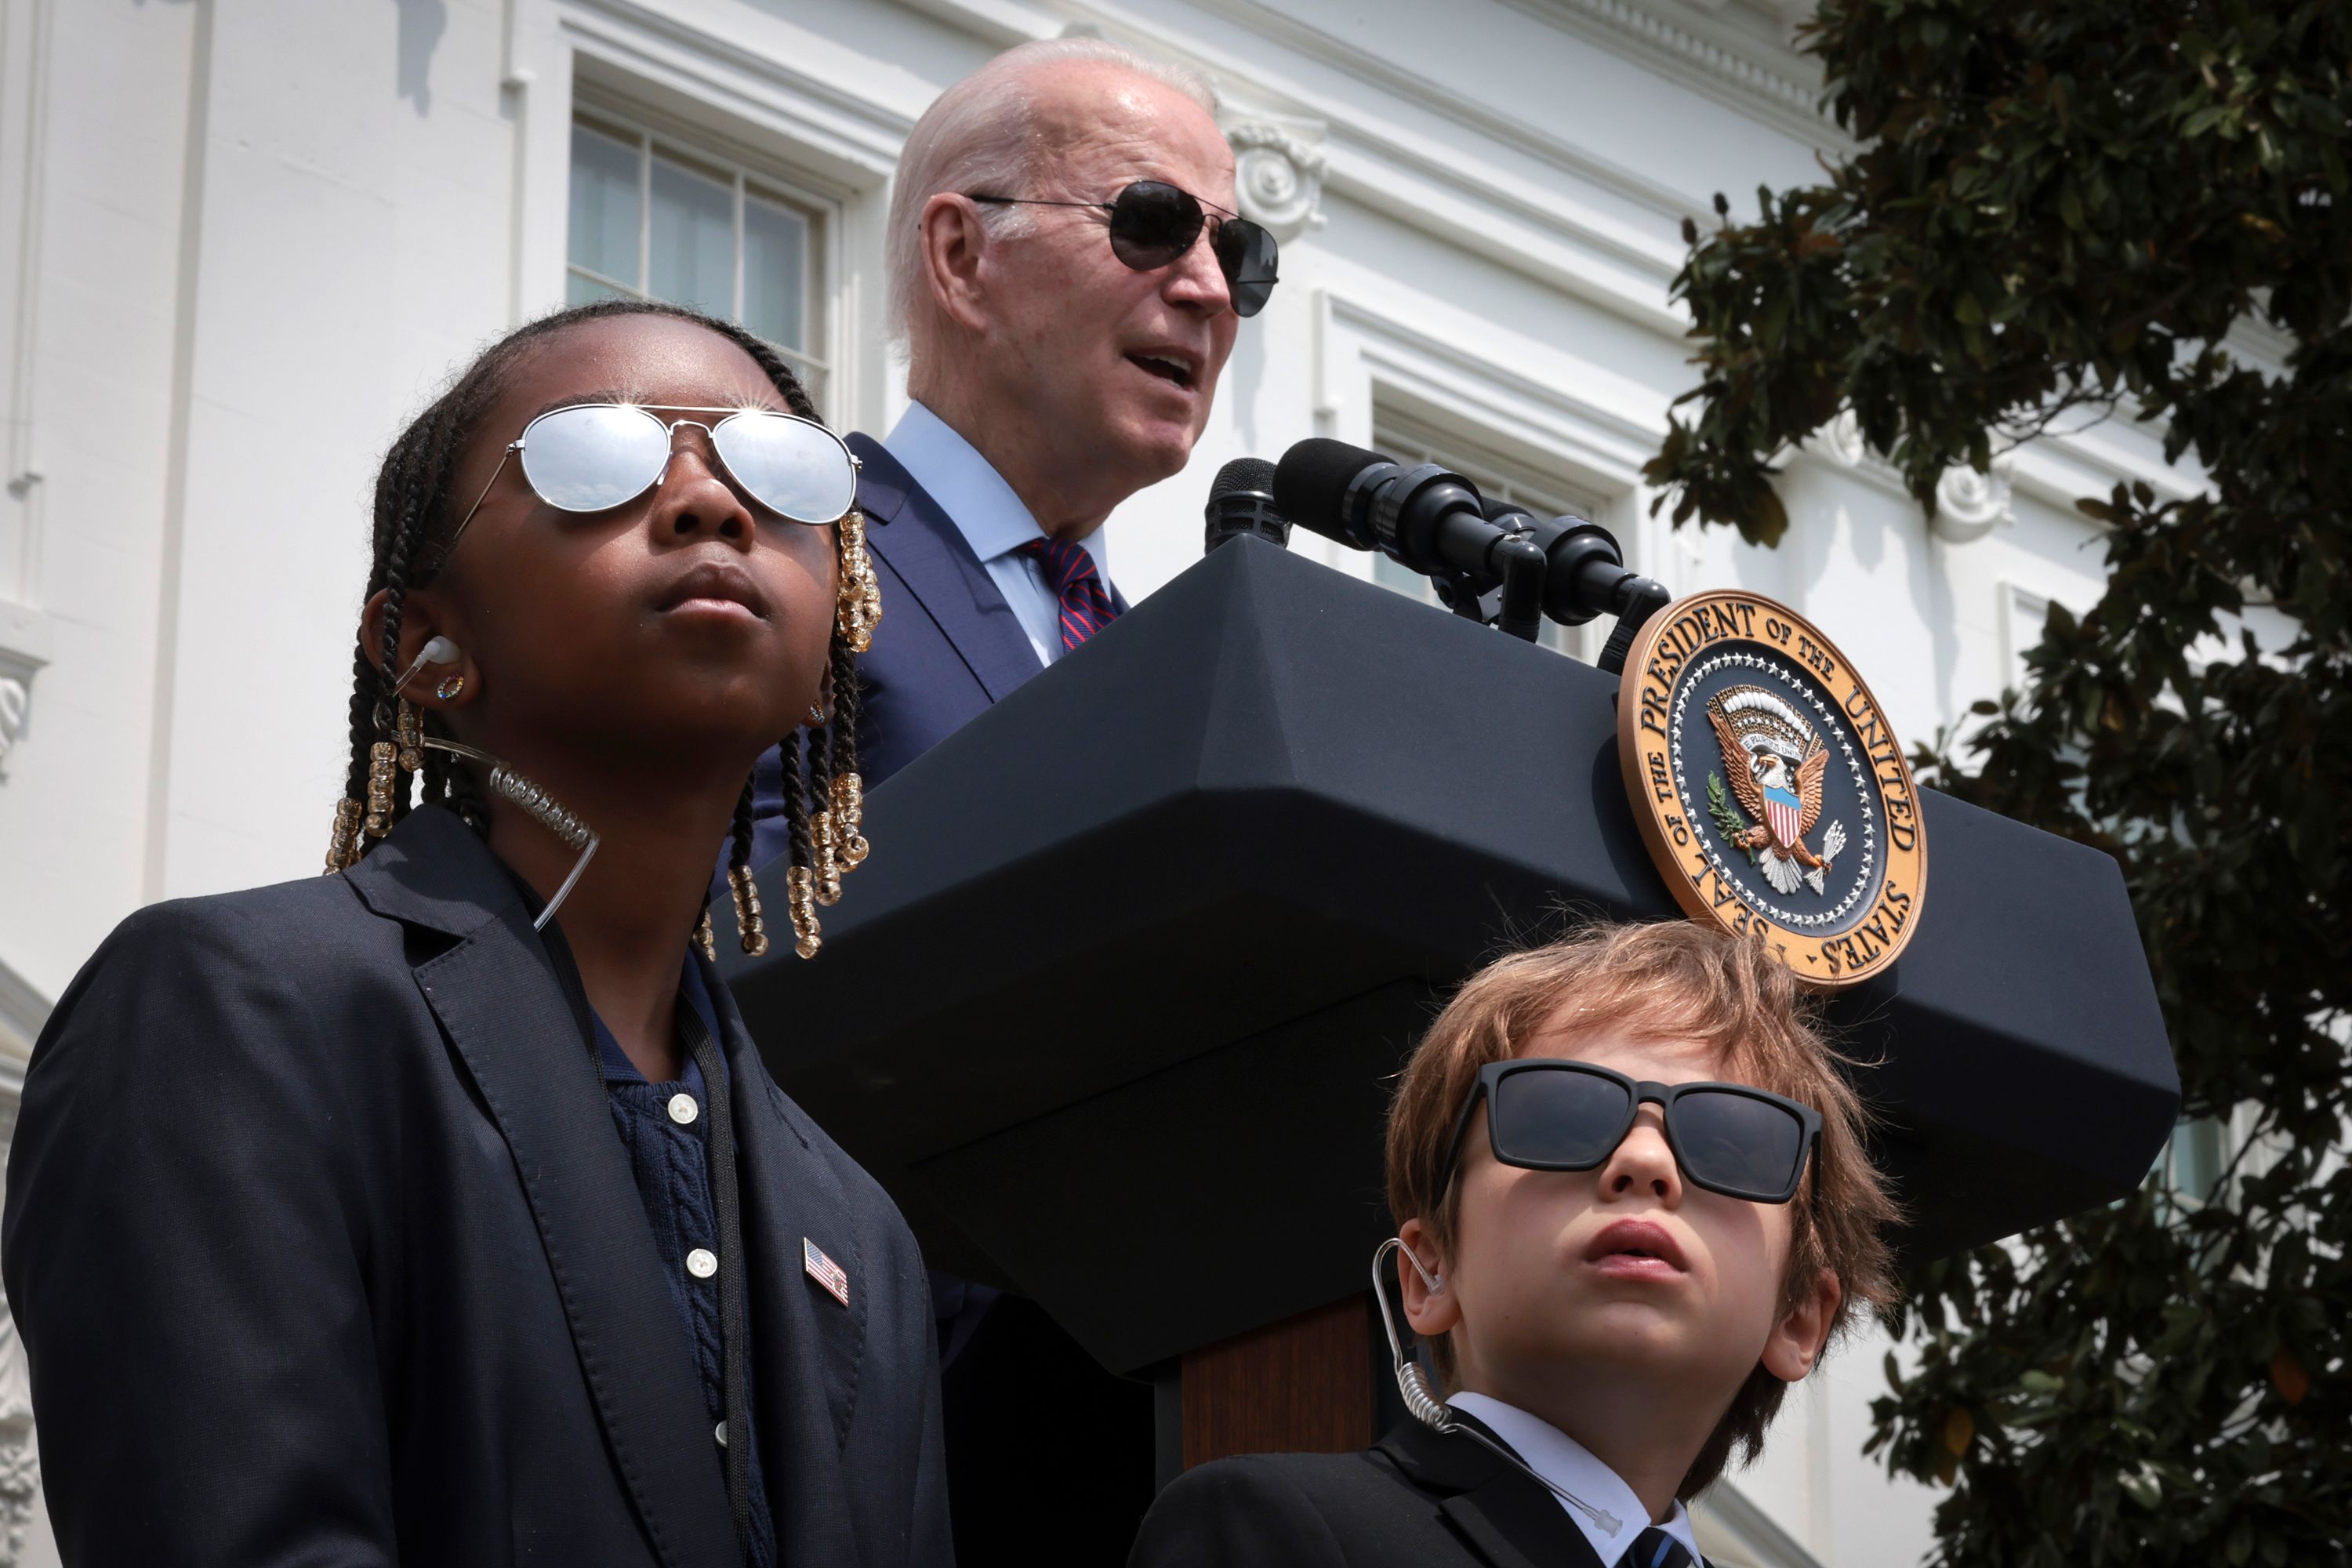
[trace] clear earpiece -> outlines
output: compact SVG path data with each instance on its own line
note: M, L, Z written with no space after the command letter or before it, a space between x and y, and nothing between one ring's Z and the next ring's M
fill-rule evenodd
M446 637L437 635L425 643L417 657L394 685L394 693L403 689L428 664L441 665L457 662L463 657L458 647Z
M1401 1251L1433 1293L1443 1289L1443 1284L1398 1237L1391 1237L1377 1247L1370 1270L1372 1288L1394 1363L1394 1373L1402 1402L1413 1418L1441 1434L1465 1436L1484 1446L1593 1521L1598 1527L1613 1537L1623 1528L1618 1517L1570 1493L1527 1465L1518 1457L1475 1428L1455 1420L1448 1405L1435 1395L1425 1369L1405 1352L1392 1313L1381 1268L1391 1250Z

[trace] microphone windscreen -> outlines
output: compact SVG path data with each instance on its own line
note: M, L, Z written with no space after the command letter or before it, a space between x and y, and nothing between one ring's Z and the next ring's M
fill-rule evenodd
M1213 483L1209 500L1213 504L1230 495L1241 492L1271 494L1276 469L1273 463L1255 458L1242 458L1229 461L1220 468Z
M1380 454L1334 439L1318 437L1298 442L1287 450L1276 468L1273 494L1279 510L1296 523L1327 534L1337 525L1349 482L1368 467L1390 461Z

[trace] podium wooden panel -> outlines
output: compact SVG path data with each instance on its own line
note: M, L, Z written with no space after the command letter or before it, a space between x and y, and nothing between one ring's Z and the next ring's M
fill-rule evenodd
M1349 1452L1369 1447L1374 1437L1373 1335L1368 1298L1358 1294L1185 1353L1181 1361L1182 1465L1186 1468L1229 1455L1268 1452Z

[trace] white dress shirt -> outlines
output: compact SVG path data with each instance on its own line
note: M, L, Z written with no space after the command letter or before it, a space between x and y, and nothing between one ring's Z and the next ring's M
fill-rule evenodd
M1618 1520L1620 1528L1612 1534L1582 1512L1561 1501L1560 1505L1585 1537L1604 1568L1616 1568L1651 1521L1646 1509L1631 1488L1586 1448L1545 1421L1480 1393L1455 1394L1449 1402L1454 1408L1475 1418L1500 1437L1537 1475ZM1677 1499L1668 1517L1656 1526L1675 1539L1697 1561L1703 1562L1687 1511Z
M1047 582L1041 561L1017 553L1021 545L1046 537L1026 505L991 465L966 439L919 402L911 402L882 446L950 516L1014 614L1043 665L1055 662L1063 652L1059 597ZM1101 528L1081 541L1108 592L1110 586Z

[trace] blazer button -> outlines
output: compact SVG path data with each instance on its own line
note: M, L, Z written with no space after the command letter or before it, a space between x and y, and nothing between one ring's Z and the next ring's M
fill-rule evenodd
M716 1273L719 1266L717 1258L709 1249L698 1247L688 1252L685 1261L688 1273L698 1279L708 1279Z
M682 1126L693 1123L698 1116L698 1106L691 1095L681 1092L673 1096L667 1106L667 1112L673 1121Z
M717 1444L723 1448L727 1446L727 1436L726 1424L723 1420L716 1424L714 1430L714 1435Z

